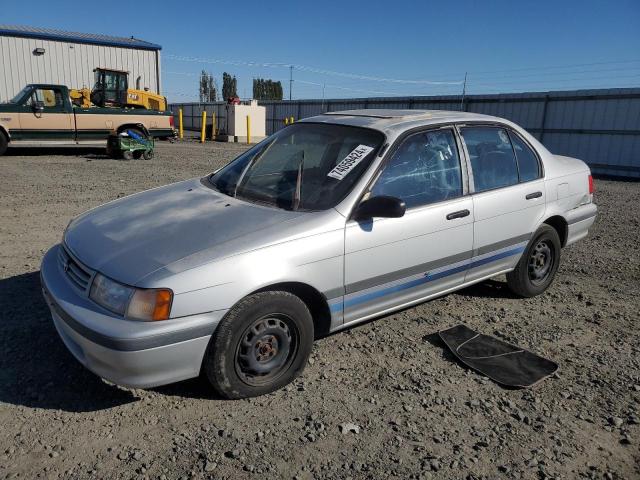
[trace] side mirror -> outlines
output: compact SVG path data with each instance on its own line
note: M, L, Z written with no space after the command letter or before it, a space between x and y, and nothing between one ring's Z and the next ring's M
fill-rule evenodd
M375 196L363 202L359 205L355 212L354 219L359 220L370 219L375 217L388 218L398 218L404 216L406 210L406 206L404 201L398 198L389 196Z
M43 101L36 101L33 106L34 111L40 113L44 111L45 106Z

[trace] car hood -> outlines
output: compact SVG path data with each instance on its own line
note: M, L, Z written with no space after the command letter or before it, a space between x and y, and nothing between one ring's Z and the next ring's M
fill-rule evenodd
M208 250L213 261L217 258L216 251L229 253L229 249L223 247L239 237L258 235L260 231L273 226L300 217L301 213L260 206L242 201L220 193L204 185L200 178L182 182L146 191L108 203L87 212L72 221L64 235L65 244L78 259L89 267L123 283L134 285L149 274L172 263L201 251Z

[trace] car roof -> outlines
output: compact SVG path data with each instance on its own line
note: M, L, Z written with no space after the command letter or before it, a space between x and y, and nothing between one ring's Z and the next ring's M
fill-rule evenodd
M348 110L325 113L317 116L305 118L300 122L311 122L330 123L363 127L379 130L387 134L391 133L396 134L415 127L432 124L470 122L490 122L511 123L504 119L492 116L462 111L427 110L391 109L361 109L359 110Z

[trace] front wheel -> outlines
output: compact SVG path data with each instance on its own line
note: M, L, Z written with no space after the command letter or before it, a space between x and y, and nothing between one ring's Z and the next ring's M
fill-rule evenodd
M551 226L544 224L535 232L533 237L515 269L507 274L507 285L514 293L523 297L532 297L543 293L551 284L559 266L561 254L561 244L557 231Z
M234 399L252 397L272 392L288 384L302 372L311 352L314 335L314 329L312 317L305 303L295 295L282 291L267 291L248 296L231 309L218 326L211 340L203 361L203 370L207 378L216 391L225 398Z

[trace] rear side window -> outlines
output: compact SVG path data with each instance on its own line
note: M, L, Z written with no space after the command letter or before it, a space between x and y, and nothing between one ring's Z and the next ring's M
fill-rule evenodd
M521 182L526 182L540 178L541 174L539 162L537 156L527 144L517 135L511 132L510 137L516 154Z
M519 182L517 161L507 131L501 128L493 127L465 127L460 130L469 154L473 173L475 191L480 192L513 185Z

